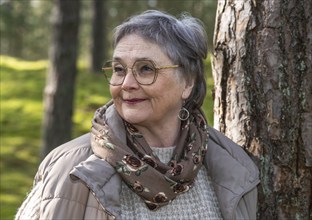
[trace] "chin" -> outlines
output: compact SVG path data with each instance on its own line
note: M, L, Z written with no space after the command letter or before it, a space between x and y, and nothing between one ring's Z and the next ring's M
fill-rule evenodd
M122 118L129 123L134 124L139 124L144 121L145 118L143 114L141 113L143 112L136 112L130 111L132 112L126 111L128 112L123 112L121 115Z
M124 118L125 121L133 125L139 125L143 124L143 120L135 118L132 118L128 117L130 118Z

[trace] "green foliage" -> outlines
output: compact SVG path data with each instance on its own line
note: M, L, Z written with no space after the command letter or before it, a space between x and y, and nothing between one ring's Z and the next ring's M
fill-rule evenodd
M44 57L46 58L48 54L48 47L50 39L51 31L49 23L49 19L53 2L54 1L35 1L31 0L23 1L4 0L0 2L0 28L1 36L0 40L1 44L0 51L1 54L6 54L17 57L21 57L32 60Z
M31 188L33 179L39 164L40 144L40 133L43 110L43 92L48 64L47 61L27 61L5 56L0 56L0 68L1 80L0 84L1 92L1 160L0 164L1 172L1 176L0 219L12 219L17 209ZM94 111L100 106L107 102L110 98L108 87L102 75L97 75L86 71L87 67L85 62L79 62L79 74L77 79L76 90L73 137L76 137L90 130L91 122ZM203 108L209 120L212 125L212 99L209 94L205 101ZM208 75L208 95L213 85L211 74L210 62L208 59L206 64Z
M206 98L205 98L203 106L203 111L204 111L207 118L208 122L210 126L213 126L213 100L212 93L214 86L214 80L213 82L210 56L209 54L208 57L205 63L206 74L207 88Z
M53 1L33 0L0 0L0 30L1 34L0 43L1 41L0 53L12 56L23 58L28 60L45 59L48 57L48 50L51 37L51 25L50 21L53 8ZM105 0L105 15L106 13L105 27L103 27L108 35L107 40L111 39L111 30L118 25L128 17L149 9L156 9L166 11L177 16L184 12L187 12L203 21L208 35L209 48L211 47L214 27L214 21L217 4L217 0L162 0ZM80 50L79 55L82 57L88 57L89 56L92 27L92 1L82 1L80 13L81 17L79 38ZM108 56L109 52L109 47L104 53ZM106 42L106 45L110 45L110 42Z

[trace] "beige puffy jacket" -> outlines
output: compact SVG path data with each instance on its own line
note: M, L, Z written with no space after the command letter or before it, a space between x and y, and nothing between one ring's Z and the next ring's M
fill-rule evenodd
M90 134L86 134L57 148L48 155L41 164L35 178L34 185L40 185L40 207L37 214L41 219L120 219L121 213L120 205L121 179L115 169L105 161L95 156L92 151L90 144ZM224 219L256 219L257 189L256 187L259 182L259 173L257 168L253 162L241 148L222 134L214 129L209 128L210 136L207 154L205 158L205 165L212 180L216 193L221 211ZM31 193L28 198L24 201L17 214L15 219L23 219L25 215L24 212L31 204L27 204L31 199Z

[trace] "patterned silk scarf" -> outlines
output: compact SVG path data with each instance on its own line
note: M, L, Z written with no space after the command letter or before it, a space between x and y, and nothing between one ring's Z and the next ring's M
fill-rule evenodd
M91 138L91 143L93 151L97 156L105 160L115 168L122 178L125 183L138 195L142 198L150 210L156 210L160 207L166 205L178 195L187 191L193 186L194 180L201 166L207 149L208 137L208 130L205 118L202 112L199 110L194 111L186 121L182 121L179 138L171 159L169 163L165 164L160 161L148 145L143 136L139 133L137 129L127 122L123 121L125 130L119 132L126 132L127 144L123 141L117 138L108 124L107 125L106 111L109 107L114 108L112 101L97 110L92 121Z

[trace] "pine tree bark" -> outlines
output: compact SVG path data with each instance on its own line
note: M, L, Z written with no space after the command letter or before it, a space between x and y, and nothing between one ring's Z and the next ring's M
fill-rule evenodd
M310 0L239 0L219 0L216 19L214 42L213 67L213 73L215 84L214 113L215 111L214 126L239 144L248 151L261 170L261 183L259 187L258 214L258 219L312 219L312 170L312 52L312 20L311 16L312 4Z
M50 64L44 94L44 118L42 131L43 135L42 140L43 144L42 149L42 158L46 155L53 149L59 145L71 139L73 105L75 86L75 80L77 72L76 62L77 58L78 40L79 18L80 0L55 0L55 5L52 18L52 23L53 33L49 56L50 58Z

